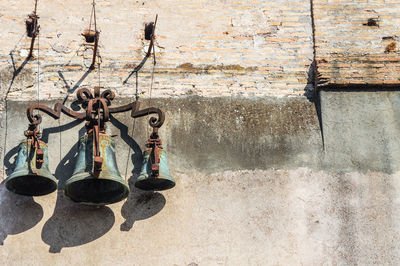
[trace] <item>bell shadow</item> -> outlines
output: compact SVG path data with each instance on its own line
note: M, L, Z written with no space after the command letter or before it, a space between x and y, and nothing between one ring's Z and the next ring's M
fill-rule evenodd
M70 129L84 122L84 120L75 120L71 122L64 125L54 127L46 128L43 129L42 132L41 140L45 142L46 144L48 141L48 139L50 134L59 133ZM82 132L82 128L79 133L81 135L82 135L81 130ZM74 103L70 104L73 105Z
M53 215L45 224L42 230L42 240L50 246L49 253L59 253L65 247L73 247L85 244L93 241L99 238L105 234L111 229L115 222L115 217L113 212L109 207L103 206L90 206L78 204L71 201L64 196L62 190L65 184L66 180L72 176L78 153L78 141L69 152L64 157L57 166L55 176L59 179L57 200ZM79 137L83 136L85 132L84 126L79 132Z
M140 147L134 139L129 135L129 131L128 127L117 119L111 114L110 115L110 121L114 126L120 130L120 136L122 139L133 151L131 158L134 167L133 172L133 174L139 174L142 164L143 159L142 152L141 148Z
M142 151L136 142L128 133L128 127L112 116L110 116L110 122L120 130L120 134L125 143L127 143L133 151L131 158L134 167L132 172L133 176L129 179L130 193L121 210L121 214L126 221L120 225L120 231L127 231L131 230L135 222L136 221L148 219L161 211L167 202L165 198L161 193L150 191L144 191L136 188L134 185L141 170L143 160Z
M125 220L120 226L120 231L130 231L136 221L144 220L149 218L155 215L161 211L164 207L166 203L166 199L161 193L150 191L144 191L136 188L134 185L137 177L132 177L129 182L130 188L130 193L127 200L122 206L121 213Z
M115 220L114 214L110 208L105 206L100 207L83 205L75 203L65 198L62 192L59 189L58 193L57 202L52 217L47 221L43 227L41 236L43 241L50 246L49 251L51 253L59 253L65 247L74 247L89 243L99 238L108 232L113 227Z
M39 223L43 216L43 210L41 206L34 201L33 197L18 195L8 191L5 186L5 179L0 185L0 245L3 245L8 235L15 235L31 229L38 223ZM12 172L16 163L9 163L10 158L18 152L18 146L7 153L7 164L5 164L8 172Z
M4 180L0 186L0 213L1 217L0 224L0 245L3 245L4 241L8 235L15 235L23 232L28 230L32 228L38 223L39 223L43 216L43 210L41 206L33 200L33 197L27 196L21 196L8 191L5 187Z
M3 163L4 163L5 170L6 176L9 176L14 170L15 169L16 157L15 157L13 162L11 162L11 159L16 155L17 155L19 149L19 145L13 148L9 151L7 153L4 157Z

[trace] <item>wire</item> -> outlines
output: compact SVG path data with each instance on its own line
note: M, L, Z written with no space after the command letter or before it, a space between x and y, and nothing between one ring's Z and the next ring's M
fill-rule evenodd
M98 65L98 86L101 87L101 74L100 71L101 73L101 68L99 60L99 55L98 57L98 63L97 61Z
M94 0L93 0L92 4L92 8L90 17L89 30L90 31L91 30L92 18L94 11L94 4L95 6Z
M80 44L80 45L76 51L71 57L69 61L68 60L67 64L66 64L61 68L65 68L66 66L70 66L69 65L77 54L78 54L79 50L83 47L84 44Z
M150 108L152 104L152 93L154 78L155 67L156 63L155 59L154 58L153 65L151 75L151 83L149 91L149 104L148 115L150 114L149 111L150 113ZM149 123L147 127L147 128L149 132L149 125L150 127ZM154 53L153 56L155 57Z
M6 94L5 101L5 133L4 140L3 153L3 157L2 157L4 161L4 159L6 155L7 144L8 132L8 103L7 96ZM6 176L5 164L3 161L3 170L2 181L4 180ZM1 79L2 77L0 75L0 87L1 85ZM1 90L1 86L0 88Z
M129 144L128 146L128 154L126 164L125 173L125 177L124 175L125 180L127 180L128 172L128 170L129 160L131 156L131 152L132 150ZM135 117L132 123L132 130L131 134L128 130L128 136L132 137L134 133L136 121L136 119Z
M96 12L95 7L96 3L95 5L95 0L93 0L93 13L94 21L95 31L97 34L97 30L96 17Z
M9 54L12 55L14 53L18 46L24 36L25 36L26 32L23 32L23 33L19 39L17 43L14 47L10 52Z
M139 98L138 85L138 72L137 71L135 72L136 76L135 74L136 78L136 83L135 81L136 85L135 83L136 86L136 90L135 95L136 102Z
M37 50L38 48L37 55L37 104L41 103L40 102L40 36L38 33L37 38ZM37 110L37 114L39 114L39 110ZM40 125L38 126L40 127ZM40 128L39 129L40 132Z

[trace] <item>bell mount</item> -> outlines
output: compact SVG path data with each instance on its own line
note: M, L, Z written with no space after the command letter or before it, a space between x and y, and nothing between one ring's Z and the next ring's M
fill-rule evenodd
M153 107L144 108L140 110L140 101L136 100L128 104L117 107L110 107L111 103L115 96L114 92L108 89L100 92L101 87L94 87L94 95L88 88L82 88L77 91L77 97L80 102L84 112L77 112L72 110L59 102L54 105L53 109L43 104L33 104L28 107L27 112L27 117L30 123L28 129L25 134L28 138L33 138L35 145L39 145L40 132L37 127L42 121L42 116L39 114L34 114L35 109L41 111L55 119L60 119L61 113L78 120L86 120L86 127L88 135L93 133L94 155L94 163L93 176L98 177L101 171L103 162L100 155L99 138L100 133L105 133L105 124L110 118L110 114L114 113L131 112L131 118L137 118L155 114L156 116L150 116L149 123L153 130L147 145L154 150L156 156L153 161L152 170L154 167L153 175L158 177L158 166L159 158L157 158L159 146L162 144L158 137L158 129L163 125L165 118L165 114L161 109ZM40 160L37 160L36 164L40 165Z

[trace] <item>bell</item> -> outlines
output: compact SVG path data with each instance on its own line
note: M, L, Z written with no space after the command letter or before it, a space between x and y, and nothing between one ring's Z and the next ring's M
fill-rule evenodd
M20 144L14 172L9 176L5 182L5 185L8 190L17 194L29 196L39 196L49 194L57 189L57 180L51 173L48 166L48 149L46 144L42 141L38 140L39 144L39 148L33 145L32 146L33 139L28 139Z
M92 205L105 205L121 201L129 195L129 185L121 176L117 167L115 152L115 141L109 136L102 133L99 134L99 141L100 157L94 157L93 133L89 133L81 138L79 144L79 152L74 172L72 177L66 181L64 189L64 195L75 202Z
M154 164L153 162L157 159L154 153L154 149L150 148L143 153L144 159L140 175L139 176L135 183L136 187L143 190L164 190L172 188L175 186L175 182L169 171L166 154L162 148L158 148L159 157L158 168L155 172L154 169Z

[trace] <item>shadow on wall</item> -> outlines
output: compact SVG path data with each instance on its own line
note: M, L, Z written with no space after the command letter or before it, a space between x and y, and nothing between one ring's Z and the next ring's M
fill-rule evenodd
M149 191L145 191L138 189L134 186L137 176L131 178L129 183L130 187L130 193L128 197L121 210L121 215L125 218L125 222L120 226L120 231L129 231L134 225L135 221L144 220L149 218L155 215L161 211L165 205L166 201L165 197L161 194L157 192Z
M78 153L78 141L62 159L57 166L55 173L58 183L57 199L53 214L44 225L41 234L42 240L50 246L49 253L59 253L65 247L72 247L82 245L95 240L106 234L113 226L115 222L115 217L113 212L110 208L105 206L99 207L82 205L72 202L64 196L62 190L66 182L73 174ZM141 191L134 187L134 182L140 171L143 159L140 147L129 134L128 127L112 116L111 123L120 130L121 139L133 150L131 158L134 165L130 182L131 193L122 208L121 212L126 221L121 226L121 231L128 231L132 228L135 221L146 219L160 212L165 205L166 201L163 195L159 193ZM0 243L2 244L6 237L11 234L19 234L35 226L43 217L42 207L34 201L32 197L20 196L7 191L3 183L0 187ZM83 120L76 120L65 125L43 129L42 140L48 142L50 134L57 133L73 128L81 124ZM7 175L11 174L15 167L15 156L18 151L18 146L12 149L5 155L4 162ZM85 134L85 126L78 131L78 139Z
M42 240L50 246L49 252L54 253L59 253L65 247L72 247L85 244L95 240L107 233L113 227L115 220L115 216L111 209L105 206L100 207L80 205L73 202L64 197L62 190L66 182L73 174L78 153L78 146L79 140L66 155L65 155L56 168L55 175L59 182L58 184L57 199L53 215L45 224L42 230ZM66 125L43 130L43 137L46 141L49 134L62 131L72 127L83 121L75 121ZM78 139L85 134L85 126L78 131Z
M305 88L304 89L304 95L310 102L314 103L314 105L318 119L321 135L322 143L322 147L324 151L325 148L324 134L323 131L322 114L320 96L320 94L317 88L317 83L316 76L317 72L316 67L316 63L314 59L313 61L309 67L307 74L307 84Z
M115 217L114 214L110 208L105 206L100 207L92 206L87 206L74 203L64 197L62 191L59 190L55 209L53 215L45 224L42 230L42 240L50 246L49 253L59 253L63 247L72 247L85 244L95 240L107 233L112 227L115 221Z
M120 136L124 141L133 151L131 158L134 167L132 171L132 176L129 180L130 191L129 195L122 208L121 213L125 220L125 221L120 227L121 231L128 231L132 228L135 221L144 220L153 216L160 212L165 205L166 201L163 195L159 193L151 191L144 191L137 189L134 185L137 178L141 170L143 160L142 151L136 142L129 134L128 127L111 115L110 117L110 121L114 126L120 130Z
M21 196L8 191L5 187L5 179L0 185L0 245L3 245L4 241L8 235L13 235L21 233L34 227L38 223L39 223L43 216L43 210L41 206L34 201L33 197ZM6 175L10 175L13 171L15 167L15 156L18 152L18 146L10 150L4 157L4 164ZM14 158L13 162L10 161Z
M0 185L0 245L3 245L5 240L8 235L12 235L19 234L32 228L38 223L39 223L43 216L43 210L41 206L33 200L33 197L21 196L15 194L8 191L5 187L5 182L3 181Z

